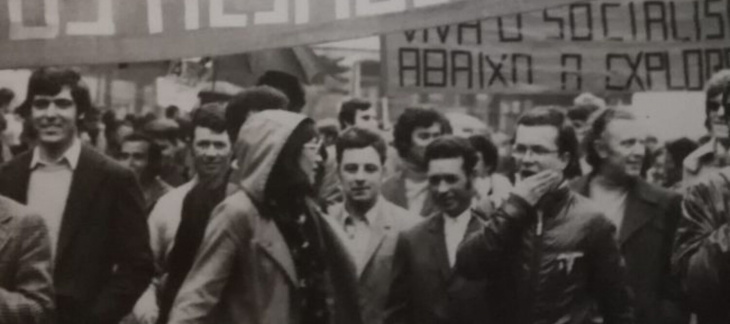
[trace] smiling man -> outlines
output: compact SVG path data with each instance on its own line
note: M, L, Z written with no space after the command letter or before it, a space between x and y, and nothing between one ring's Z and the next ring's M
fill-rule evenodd
M40 213L48 227L55 261L54 282L56 297L56 323L117 323L130 310L149 282L153 272L148 233L145 223L144 202L142 194L133 172L93 149L82 145L79 138L78 123L92 109L89 91L76 71L63 68L40 68L30 76L26 101L18 109L19 113L31 122L37 133L38 144L34 150L17 156L0 170L0 193L29 206Z
M413 228L402 233L397 242L394 265L394 279L388 301L388 323L431 323L458 322L477 323L486 320L484 313L484 287L482 282L465 282L454 275L453 268L456 258L457 247L468 234L476 232L481 228L481 221L484 217L473 208L475 168L478 158L475 150L467 139L448 135L434 140L425 150L424 157L427 166L428 188L435 203L441 211L424 220ZM453 308L450 302L458 299L460 304Z
M389 202L380 195L387 149L385 141L376 133L370 130L356 127L350 127L340 135L336 143L336 157L338 164L338 172L344 194L344 203L335 205L330 208L331 217L327 218L340 237L356 265L360 297L359 304L365 324L379 324L383 322L387 294L393 278L392 271L393 255L397 236L400 232L413 226L420 218Z
M156 267L156 273L152 284L136 304L133 313L139 323L148 324L159 322L165 323L173 301L192 263L210 215L210 209L225 198L225 186L217 186L227 182L233 151L231 138L226 131L225 104L211 103L196 109L192 114L193 136L191 146L196 174L196 178L162 196L152 211L148 220L152 247ZM212 187L221 187L211 192L207 189ZM201 208L200 204L208 205Z
M680 195L647 182L639 177L646 150L644 140L645 128L635 115L626 108L611 107L598 113L587 131L586 140L587 161L593 169L592 173L571 183L572 189L594 201L617 228L617 237L627 268L629 281L635 297L636 323L654 324L665 323L688 323L689 318L680 307L680 289L677 279L671 276L671 262L672 244L681 214Z

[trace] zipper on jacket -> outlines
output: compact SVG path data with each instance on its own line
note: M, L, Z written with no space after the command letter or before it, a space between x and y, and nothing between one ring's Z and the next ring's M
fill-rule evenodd
M539 211L537 213L537 222L535 226L535 235L533 239L533 247L531 273L532 291L530 313L530 323L534 323L535 319L538 315L536 307L539 301L539 296L538 296L540 280L541 257L543 228L544 224L543 213Z

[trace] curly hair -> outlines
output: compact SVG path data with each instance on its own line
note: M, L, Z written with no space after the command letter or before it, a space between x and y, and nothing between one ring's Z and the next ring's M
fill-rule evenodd
M394 145L400 157L406 157L412 146L412 134L416 128L425 128L433 126L435 124L439 124L443 134L452 134L452 129L450 123L443 115L436 111L431 109L411 107L405 110L400 116L394 128Z

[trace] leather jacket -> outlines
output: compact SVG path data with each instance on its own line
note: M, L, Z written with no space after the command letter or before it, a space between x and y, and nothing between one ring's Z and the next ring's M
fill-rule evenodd
M536 209L518 196L512 194L498 211L487 221L482 231L472 234L459 248L456 265L459 274L471 280L484 279L491 283L486 294L490 295L492 312L495 323L520 324L594 323L602 317L605 324L633 323L633 312L630 293L626 280L626 271L615 239L616 227L586 198L573 193L564 186L543 198Z
M718 172L710 174L686 189L682 207L682 217L679 222L673 257L673 268L680 278L680 282L692 309L698 316L699 323L730 323L730 273L730 168L724 168Z

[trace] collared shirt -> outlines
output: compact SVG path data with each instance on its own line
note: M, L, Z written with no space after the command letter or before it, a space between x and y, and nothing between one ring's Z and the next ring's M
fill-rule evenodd
M608 219L620 230L623 222L628 194L628 190L621 188L607 188L599 184L595 181L590 181L589 188L590 198L598 205ZM615 235L619 235L617 230Z
M39 146L34 149L30 167L31 171L28 188L27 197L28 206L39 213L46 223L51 241L52 250L55 256L58 239L74 171L77 167L81 151L81 142L77 137L64 154L57 161L46 161L41 158Z
M467 208L463 213L455 217L450 217L443 213L444 221L444 231L448 256L450 266L453 267L455 263L456 254L459 245L463 240L466 234L467 229L472 217L471 208Z
M355 216L349 213L346 209L343 204L341 209L342 217L339 218L339 222L345 234L343 238L345 242L345 246L355 262L358 272L359 273L365 265L367 257L367 252L370 242L372 227L377 217L380 210L381 198L378 198L378 200L366 214L364 218Z

